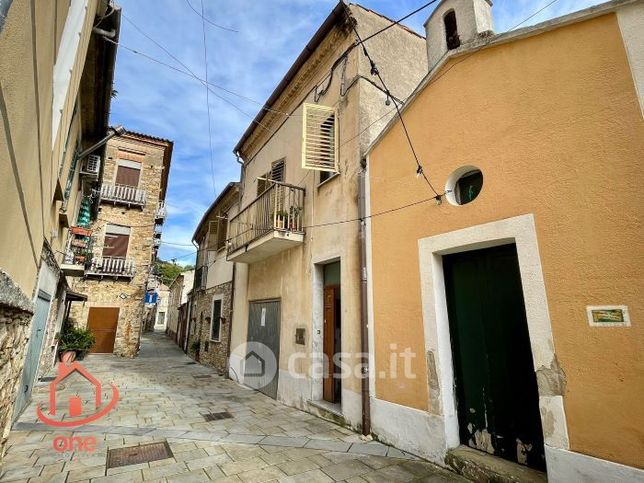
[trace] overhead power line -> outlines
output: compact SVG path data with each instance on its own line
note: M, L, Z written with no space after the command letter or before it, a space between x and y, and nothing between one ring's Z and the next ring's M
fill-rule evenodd
M405 20L425 9L440 0L431 0L431 1L421 6L408 14L393 22L385 27L370 35L364 38L361 42L365 42L373 38L394 26L399 24Z
M203 0L201 0L202 23L204 56L204 63L206 86L205 84L208 122L209 150L213 193L216 198L217 192L215 177L214 161L212 137L212 126L210 110L210 89L207 84L208 80L208 59L207 42L204 11L204 5Z
M220 25L205 17L204 11L203 8L203 4L201 13L195 9L192 5L189 0L185 0L185 1L191 10L196 14L201 17L203 22L206 22L215 27L226 31L238 33L238 31L234 29Z
M242 114L252 119L254 123L269 131L271 130L259 121L255 120L253 116L243 110L231 101L215 92L210 87L208 83L201 79L183 62L161 44L146 33L139 27L128 17L123 14L122 15L136 30L162 50L185 69L189 74L191 76L198 80L209 88L210 92L218 98L225 102Z
M399 119L417 166L416 172L418 176L422 176L425 181L436 196L436 199L440 199L445 193L441 194L436 190L427 176L417 154L404 120L397 100L391 93L377 67L376 63L370 55L358 31L355 20L353 21L349 7L343 3L351 22L352 27L360 45L362 46L363 52L369 61L371 68L371 74L377 77L381 83L386 93L388 99L391 99L395 107Z

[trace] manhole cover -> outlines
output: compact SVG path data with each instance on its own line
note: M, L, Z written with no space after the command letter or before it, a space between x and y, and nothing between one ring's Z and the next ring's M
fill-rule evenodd
M193 378L198 379L206 379L211 378L211 375L193 375Z
M203 418L207 421L213 421L233 418L233 415L226 411L224 412L213 413L205 414Z
M137 464L171 458L173 455L167 442L153 443L132 447L109 449L107 456L107 469Z

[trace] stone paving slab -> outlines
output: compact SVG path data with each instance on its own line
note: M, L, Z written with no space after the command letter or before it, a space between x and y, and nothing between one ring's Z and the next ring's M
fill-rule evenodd
M54 431L37 420L35 406L40 403L47 407L47 391L35 392L33 402L21 416L9 436L7 453L0 471L0 481L71 483L75 481L98 482L192 482L211 481L250 482L275 481L280 483L345 481L355 483L370 481L467 481L456 475L398 450L376 442L365 442L356 433L310 414L287 406L217 375L212 369L196 364L186 364L191 361L170 341L160 335L148 335L143 338L143 348L137 360L124 360L109 356L89 356L82 364L101 381L113 381L122 395L116 408L96 424L82 426L71 431ZM174 457L156 461L106 470L107 449L145 444L155 441L167 441ZM59 435L86 437L91 434L97 438L96 450L90 454L78 451L57 454L53 449L53 438ZM84 405L91 404L93 394L84 387L83 381L69 380L59 396L80 394ZM207 422L203 416L208 413L226 411L233 415L232 419Z

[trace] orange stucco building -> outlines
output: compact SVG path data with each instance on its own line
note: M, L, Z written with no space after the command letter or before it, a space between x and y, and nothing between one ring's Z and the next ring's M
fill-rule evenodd
M644 261L641 186L644 151L644 1L614 1L535 26L497 35L490 32L491 4L485 1L443 0L426 23L429 58L439 58L404 107L402 114L422 166L436 193L417 174L417 167L400 123L395 118L372 145L368 154L370 343L374 378L371 383L373 430L381 439L441 463L461 444L548 472L551 481L642 481L644 456L644 340L641 269ZM404 364L394 355L409 348L414 355L410 360L413 377L403 376ZM449 33L454 12L458 33L455 47ZM534 417L531 429L517 426ZM533 434L529 445L519 434ZM501 440L513 436L509 446Z

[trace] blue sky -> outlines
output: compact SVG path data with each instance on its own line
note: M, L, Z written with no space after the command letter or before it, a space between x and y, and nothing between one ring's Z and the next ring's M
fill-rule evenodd
M336 3L336 0L203 0L206 16L213 22L238 31L232 32L206 24L208 81L243 95L255 102L239 98L222 91L215 91L230 101L236 108L210 93L212 140L212 159L210 154L205 87L197 80L122 48L118 52L115 86L118 94L112 105L112 124L120 123L132 130L170 139L175 142L167 198L169 213L164 229L160 257L165 260L177 257L177 263L193 263L195 249L188 246L196 225L216 194L229 182L238 178L239 170L232 149L263 103ZM185 71L180 64L137 30L134 25L163 46L201 78L205 78L204 48L201 18L188 6L187 0L119 0L123 13L121 44ZM553 0L495 0L493 10L496 32L502 32L510 29ZM423 4L427 0L363 0L362 4L391 18L400 18ZM529 25L602 2L598 0L559 0L523 25ZM422 26L433 6L406 21L406 25L422 33ZM196 10L201 10L201 0L189 0ZM214 168L214 188L211 164Z

